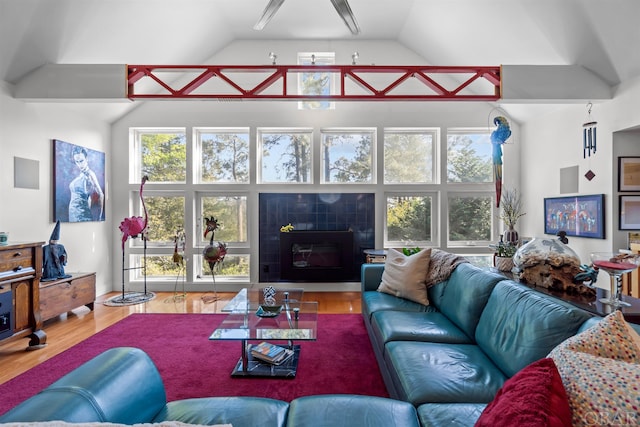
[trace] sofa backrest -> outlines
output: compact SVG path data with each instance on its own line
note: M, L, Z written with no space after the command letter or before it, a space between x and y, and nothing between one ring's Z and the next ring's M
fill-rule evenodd
M526 366L535 361L547 356L552 349L566 339L576 334L584 322L594 315L558 299L545 295L511 280L504 280L496 285L488 300L476 329L475 340L481 348L509 378Z
M148 355L138 348L120 347L107 350L69 373L36 395L23 402L0 417L0 423L59 420L76 423L105 422L128 424L148 423L166 404L166 394L159 372Z
M489 297L494 287L499 281L504 280L504 276L485 270L468 263L464 263L457 266L448 279L429 288L428 293L430 304L434 306L473 340L477 324Z

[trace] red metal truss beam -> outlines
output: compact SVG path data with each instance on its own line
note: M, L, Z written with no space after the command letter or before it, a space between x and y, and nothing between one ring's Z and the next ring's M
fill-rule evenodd
M231 100L297 100L360 101L497 101L501 95L501 71L499 66L390 66L364 65L184 65L127 65L127 97L132 100L145 99L208 99ZM297 87L290 88L288 76L303 73L326 73L336 77L334 80L338 86L331 95L305 95L297 93ZM256 83L247 83L247 76L258 72L266 76ZM411 82L420 82L419 87L405 88ZM205 87L208 83L214 87ZM475 87L470 86L478 81Z

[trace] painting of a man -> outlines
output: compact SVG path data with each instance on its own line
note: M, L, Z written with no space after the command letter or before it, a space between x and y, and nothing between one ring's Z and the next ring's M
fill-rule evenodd
M55 209L56 219L65 222L105 221L104 169L104 153L67 143L63 141L55 140L55 174L56 179L55 188Z

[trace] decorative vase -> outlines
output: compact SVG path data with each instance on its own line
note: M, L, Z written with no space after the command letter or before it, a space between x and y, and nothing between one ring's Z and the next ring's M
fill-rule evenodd
M503 238L506 243L511 243L517 246L519 242L519 233L512 227L514 226L509 226L507 230L503 233Z
M496 256L495 259L495 267L500 271L506 272L510 272L512 270L514 266L513 259L512 257L504 257Z

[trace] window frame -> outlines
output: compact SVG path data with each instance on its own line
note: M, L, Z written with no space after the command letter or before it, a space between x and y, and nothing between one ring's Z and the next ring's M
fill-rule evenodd
M374 127L338 127L334 128L320 128L319 141L320 159L320 183L326 185L374 185L378 184L377 179L377 137L378 129ZM330 134L355 134L364 134L369 132L371 136L371 148L370 169L371 173L370 180L366 182L347 182L327 181L324 176L325 162L326 160L323 154L324 140L324 136Z
M414 191L410 192L388 191L384 193L383 243L385 248L412 247L438 247L440 241L439 226L438 228L440 207L439 198L439 191ZM388 233L388 197L431 197L431 217L430 226L431 240L425 241L418 240L412 241L403 241L389 240Z

